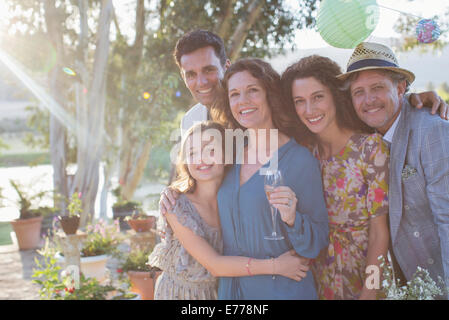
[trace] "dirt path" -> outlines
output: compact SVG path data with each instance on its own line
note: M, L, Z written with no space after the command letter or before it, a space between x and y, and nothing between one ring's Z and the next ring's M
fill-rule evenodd
M31 282L32 280L33 268L36 268L35 259L41 257L36 250L29 250L19 251L17 244L0 246L0 300L39 300L39 287ZM114 282L117 279L118 275L116 271L118 262L115 258L110 258L107 263L107 267ZM129 245L126 241L119 246L119 250L128 251ZM44 244L42 239L41 245Z
M39 300L38 287L31 282L32 269L35 267L34 258L38 256L37 252L34 250L19 251L17 245L10 245L6 246L0 246L0 300Z

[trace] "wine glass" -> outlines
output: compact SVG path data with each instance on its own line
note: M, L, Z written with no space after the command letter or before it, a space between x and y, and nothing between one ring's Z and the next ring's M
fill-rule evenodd
M267 198L269 201L271 193L272 193L276 187L283 185L282 173L278 170L274 170L272 171L267 171L264 180L264 187ZM278 210L270 204L273 230L272 228L272 234L263 238L269 240L282 240L285 238L281 235L278 235L276 231L276 221Z

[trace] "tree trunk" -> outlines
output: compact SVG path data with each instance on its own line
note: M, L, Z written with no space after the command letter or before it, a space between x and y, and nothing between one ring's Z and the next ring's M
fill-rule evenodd
M126 199L130 200L133 196L136 189L143 176L145 168L150 156L151 147L152 145L151 140L148 139L143 145L139 144L140 149L136 150L136 155L133 160L132 165L129 169L126 182L123 186L122 191L122 196Z
M231 47L228 55L231 61L237 60L240 55L241 49L242 49L248 33L258 17L260 16L261 10L264 4L264 0L253 0L248 6L247 14L246 18L241 21L235 30L231 38L230 43Z
M66 204L65 200L69 198L68 191L68 184L66 170L67 161L66 156L67 153L66 138L67 131L55 112L50 112L49 132L50 154L51 162L53 170L54 206L59 209L61 214L65 214L66 210ZM47 0L44 2L45 16L45 21L47 28L47 34L50 41L56 50L57 56L56 66L49 76L49 86L51 95L61 108L64 108L64 103L63 92L64 92L62 75L60 69L64 62L65 56L62 33L60 28L63 18L55 5L55 0Z
M148 161L151 147L151 141L147 141L142 144L138 142L134 135L133 129L125 122L122 128L122 135L123 141L121 145L119 172L119 182L122 187L121 196L126 200L131 200L136 189L143 175L146 165ZM143 56L143 43L145 31L145 13L144 0L139 0L137 4L136 17L136 33L133 45L128 49L126 61L130 62L129 67L129 71L126 75L125 83L132 84L140 68L141 61ZM164 11L164 3L161 2L161 10Z
M104 221L107 217L108 200L107 198L109 189L111 188L111 183L112 169L110 164L106 161L104 164L103 168L104 182L101 192L100 201L100 215L99 213L100 218L104 219Z
M82 193L82 205L83 211L80 222L80 226L83 227L94 218L95 214L94 208L96 196L98 191L99 173L99 167L102 155L103 148L104 120L104 113L106 94L106 74L109 51L109 36L113 10L112 0L102 0L97 33L97 39L91 83L87 86L87 75L86 60L84 60L86 48L82 48L78 55L79 63L83 85L77 87L77 119L79 127L77 129L78 149L77 170L72 191L77 191ZM80 8L87 8L85 0L80 0ZM85 15L81 13L81 25L83 28ZM80 39L80 45L82 45L84 39ZM87 92L83 89L90 88Z
M224 12L222 16L218 22L216 26L216 32L223 40L227 39L228 34L231 28L231 24L233 15L234 8L236 0L227 0Z

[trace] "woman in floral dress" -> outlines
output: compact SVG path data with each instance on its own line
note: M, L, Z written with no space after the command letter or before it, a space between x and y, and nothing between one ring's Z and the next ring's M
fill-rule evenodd
M356 115L348 95L344 92L339 90L340 84L336 77L341 71L338 65L330 59L319 56L309 56L287 68L281 78L285 95L290 101L289 106L295 109L300 121L298 127L300 142L308 146L320 161L322 173L324 193L329 217L329 245L314 261L312 266L320 299L376 299L381 292L375 288L379 282L374 273L373 283L370 277L372 270L366 268L371 265L377 266L381 276L380 262L377 258L381 255L386 256L388 250L389 234L387 221L388 205L388 149L379 134L373 133Z

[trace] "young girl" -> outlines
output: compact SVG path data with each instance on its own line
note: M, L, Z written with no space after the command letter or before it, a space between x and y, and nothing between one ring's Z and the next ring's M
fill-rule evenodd
M379 267L380 263L377 258L381 255L386 256L388 250L389 232L387 224L388 202L388 172L389 154L388 149L379 134L369 134L370 130L356 115L349 96L338 88L342 85L335 77L341 73L339 66L330 59L316 55L304 58L286 69L282 76L282 83L284 94L289 100L290 109L295 110L300 121L298 125L300 141L311 149L320 162L322 172L324 193L329 217L329 245L315 260L312 267L318 287L318 294L321 299L376 299L377 290L365 283L367 277L366 268L371 265Z
M247 257L221 256L223 244L217 201L217 192L222 182L226 169L224 164L225 144L224 128L219 124L209 121L198 124L190 129L184 137L177 166L178 178L170 187L180 193L173 209L165 215L168 225L164 239L155 248L149 258L149 264L161 268L163 272L157 281L155 289L155 299L217 299L217 290L218 282L216 277L235 277L259 275L281 275L298 281L305 277L308 267L303 265L300 258L293 252L286 252L278 257L270 259L254 259ZM214 138L197 144L195 133L200 133L202 138L209 133L220 135L221 139Z

